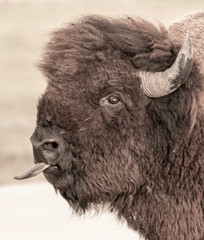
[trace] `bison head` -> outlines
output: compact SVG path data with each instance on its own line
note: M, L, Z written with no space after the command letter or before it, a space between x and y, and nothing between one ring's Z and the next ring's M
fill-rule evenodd
M133 196L145 186L151 188L155 183L156 176L160 176L160 181L155 184L165 184L165 179L162 175L166 166L166 157L169 151L174 148L174 139L180 135L179 124L190 124L189 116L185 107L193 98L184 101L180 99L187 99L185 93L188 86L182 85L187 79L192 67L192 51L189 38L185 39L183 46L175 46L169 38L166 31L162 26L159 30L151 24L142 20L108 20L96 17L88 17L77 23L56 31L47 46L43 60L39 65L48 80L47 88L40 100L38 107L37 126L31 138L36 166L22 177L31 176L43 171L45 176L77 212L84 211L93 205L108 203L113 205L129 196ZM176 135L171 132L178 130Z

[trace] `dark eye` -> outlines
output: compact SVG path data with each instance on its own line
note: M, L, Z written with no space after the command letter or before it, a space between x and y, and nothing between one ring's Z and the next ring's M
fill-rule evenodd
M114 96L110 96L109 95L108 100L109 103L115 105L113 104L117 104L121 101L120 100L118 97Z

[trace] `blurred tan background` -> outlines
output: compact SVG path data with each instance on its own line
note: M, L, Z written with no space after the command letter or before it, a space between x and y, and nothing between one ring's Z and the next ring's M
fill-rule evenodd
M0 184L7 183L14 183L13 176L20 173L32 165L32 151L29 139L35 126L37 100L45 88L46 84L44 78L35 66L40 58L43 47L49 38L49 33L54 29L61 26L63 23L73 21L82 16L88 14L99 14L117 17L129 15L130 16L139 16L154 22L154 23L161 22L168 27L173 21L187 13L193 11L199 11L204 10L204 0L198 0L122 0L32 0L0 0L0 79L1 83L0 106ZM36 180L44 178L41 176L36 178Z

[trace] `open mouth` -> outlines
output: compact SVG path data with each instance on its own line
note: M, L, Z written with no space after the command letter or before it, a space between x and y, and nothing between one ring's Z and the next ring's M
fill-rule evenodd
M56 166L52 166L42 162L38 162L40 163L37 163L30 169L21 175L13 177L15 178L14 179L19 180L28 179L26 178L31 178L38 175L44 171L48 168L50 167L54 167Z

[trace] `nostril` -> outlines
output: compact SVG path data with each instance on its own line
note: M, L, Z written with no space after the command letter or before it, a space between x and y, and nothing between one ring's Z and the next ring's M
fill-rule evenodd
M54 139L49 139L51 140L44 140L41 144L38 153L41 157L42 161L48 162L50 164L56 163L56 161L57 161L61 151L60 150L60 143Z
M59 144L55 141L48 141L44 142L42 146L43 150L54 151L58 149Z
M35 162L44 162L51 165L56 165L66 151L66 146L64 140L61 135L54 131L54 130L47 128L37 127L32 136L31 137L31 141L33 148L33 152L35 160Z

